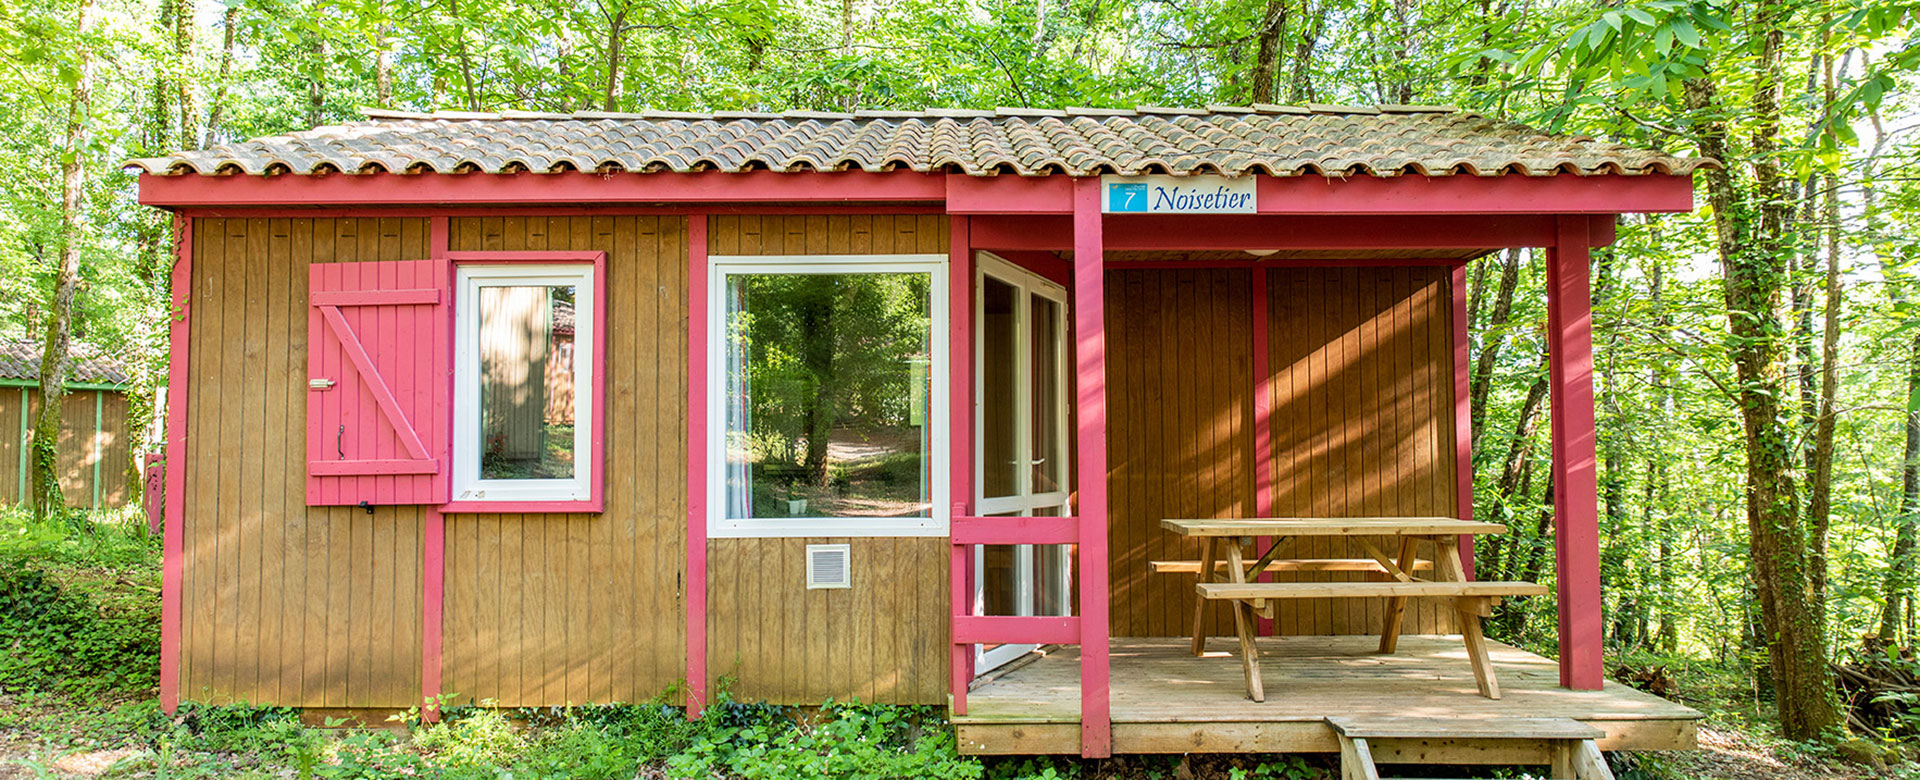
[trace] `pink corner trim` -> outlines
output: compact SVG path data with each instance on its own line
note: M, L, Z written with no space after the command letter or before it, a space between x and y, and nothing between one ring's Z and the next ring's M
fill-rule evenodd
M947 320L948 380L952 397L948 399L948 433L951 449L947 465L948 485L948 534L964 535L964 515L972 514L973 500L973 252L969 217L950 217L947 222ZM952 619L948 627L947 666L947 691L953 715L966 715L966 691L973 680L973 647L960 640L960 620L973 614L973 549L956 546L948 551L947 572L948 604Z
M192 281L193 221L175 215L176 257L170 280L172 303L170 315L166 423L166 444L162 585L162 626L160 670L162 708L171 715L180 705L181 636L184 559L185 492L187 469L187 441L191 286Z
M1079 548L1080 586L1082 756L1107 757L1111 752L1109 641L1108 503L1106 431L1107 419L1105 386L1104 241L1099 178L1076 179L1073 194L1074 285L1072 295L1076 345L1077 431L1077 482L1081 531Z
M1249 292L1251 317L1253 388L1252 421L1255 468L1254 515L1261 517L1272 517L1274 512L1274 471L1271 420L1273 405L1273 388L1270 365L1267 267L1255 267L1250 270ZM1259 635L1272 635L1275 629L1272 618L1260 617L1257 622ZM1262 538L1257 546L1258 552L1264 555L1272 544L1271 538ZM1275 578L1270 572L1259 576L1260 581L1272 582Z
M686 686L686 706L689 717L699 717L707 702L707 595L708 563L706 487L708 332L708 219L703 213L688 216L688 271L687 368L688 373L687 418L687 485Z
M1470 349L1467 299L1468 295L1466 266L1462 263L1453 269L1450 283L1452 304L1450 320L1452 324L1454 379L1454 431L1456 466L1456 513L1460 520L1472 520L1474 513L1474 470L1471 426ZM1468 580L1476 579L1474 551L1474 539L1469 535L1462 535L1460 541L1463 567Z
M439 697L442 693L443 621L445 561L445 519L439 510L431 506L423 507L423 565L421 703L423 720L433 723L439 719Z
M973 338L972 327L974 271L973 253L970 244L970 220L964 216L949 219L949 263L950 437L951 455L949 465L950 504L950 532L956 540L965 536L966 518L973 504ZM972 557L970 548L957 544L950 549L949 574L950 602L949 687L952 715L964 715L967 711L967 691L973 676L973 648L959 639L958 621L972 614Z
M428 722L437 722L440 716L439 705L443 691L445 547L445 518L441 508L423 506L423 599L421 696L423 700L422 716ZM439 321L441 347L435 350L435 374L444 383L443 391L435 395L434 417L442 431L452 431L451 389L453 380L451 358L454 348L452 306ZM429 259L434 260L435 287L441 290L452 304L452 269L447 257L451 246L450 221L445 217L429 218ZM442 462L451 463L451 436L440 436L437 456ZM438 480L435 500L445 503L451 480Z

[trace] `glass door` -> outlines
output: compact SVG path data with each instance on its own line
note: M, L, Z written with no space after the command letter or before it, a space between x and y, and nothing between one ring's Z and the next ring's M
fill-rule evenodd
M975 296L976 504L981 516L1063 516L1068 510L1067 304L1064 288L995 256L983 254L979 259ZM974 613L1003 616L1050 616L1071 614L1071 549L1065 545L1005 545L975 547ZM975 669L984 673L1034 649L1034 645L978 645Z

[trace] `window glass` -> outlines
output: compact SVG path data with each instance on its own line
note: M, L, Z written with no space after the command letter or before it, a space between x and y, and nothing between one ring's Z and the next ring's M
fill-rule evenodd
M479 477L484 480L524 480L569 479L575 476L575 428L573 350L576 287L555 285L491 286L480 288L479 325L480 396L482 428Z
M931 516L931 274L877 272L812 274L744 273L727 275L723 340L725 511L728 518L898 518Z
M1061 436L1062 391L1059 373L1061 364L1062 320L1061 303L1035 294L1031 299L1031 317L1030 378L1032 494L1043 494L1066 490L1063 477L1065 466Z
M1018 480L1020 464L1017 436L1017 352L1019 291L1013 286L991 276L984 276L981 292L981 392L979 401L981 419L980 458L982 498L993 498L1018 495L1020 491Z
M594 265L539 262L462 265L457 270L452 501L581 502L594 500L592 459L596 384L599 368L593 364L596 274Z

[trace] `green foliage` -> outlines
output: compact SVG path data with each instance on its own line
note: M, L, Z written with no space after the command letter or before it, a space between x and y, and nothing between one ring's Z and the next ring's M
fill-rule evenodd
M686 751L667 760L667 767L675 777L729 776L752 780L797 777L890 778L907 776L950 779L983 777L979 763L957 756L951 731L934 712L925 708L867 707L830 702L814 718L796 719L765 710L743 712L718 718L722 725L698 736Z
M35 522L24 511L0 511L0 650L0 691L114 699L145 694L157 683L158 631L158 571L150 564L154 549L148 539L134 537L131 524L85 519L78 534L68 522Z

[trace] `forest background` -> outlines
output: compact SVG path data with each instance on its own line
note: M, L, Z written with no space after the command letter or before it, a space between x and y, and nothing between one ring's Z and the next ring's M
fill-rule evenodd
M1553 0L317 0L0 0L0 212L0 337L43 343L49 392L63 382L73 338L136 364L140 413L150 420L164 380L171 222L139 204L122 160L357 119L360 107L468 111L817 110L1311 103L1449 104L1497 118L1723 162L1697 177L1696 213L1629 217L1593 265L1607 650L1621 674L1662 676L1706 666L1790 738L1914 731L1899 694L1878 703L1841 697L1832 663L1920 672L1913 658L1920 565L1920 150L1911 86L1920 63L1920 4L1882 0L1652 0L1630 3ZM1477 515L1516 529L1479 549L1483 577L1552 580L1542 257L1511 251L1474 262L1469 271ZM1553 648L1553 603L1542 598L1508 608L1496 621L1499 637L1542 651ZM52 479L34 479L42 513L64 504Z

